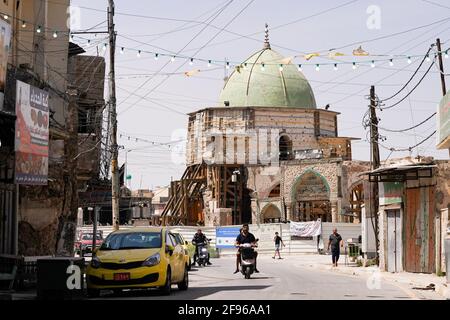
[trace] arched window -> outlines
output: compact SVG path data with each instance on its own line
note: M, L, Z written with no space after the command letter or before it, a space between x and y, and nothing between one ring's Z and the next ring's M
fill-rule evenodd
M277 185L271 190L269 194L269 198L276 197L280 197L280 184Z

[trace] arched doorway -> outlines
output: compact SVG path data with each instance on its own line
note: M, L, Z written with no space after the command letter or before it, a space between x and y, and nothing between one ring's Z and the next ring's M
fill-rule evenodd
M293 188L293 199L295 204L293 217L295 221L314 221L319 218L324 222L332 222L329 186L325 178L318 173L312 170L308 170L298 178Z
M263 223L277 223L281 222L281 212L278 207L277 207L273 204L267 204L263 209L261 213L261 219Z
M286 135L282 135L279 140L279 160L282 161L289 160L293 158L292 155L292 143L288 136Z

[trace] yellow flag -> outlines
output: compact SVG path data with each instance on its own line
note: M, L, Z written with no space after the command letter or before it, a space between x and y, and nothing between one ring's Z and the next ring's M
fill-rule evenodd
M330 52L328 55L329 58L334 58L338 56L345 56L345 54L338 52Z
M311 58L319 56L319 53L313 53L305 55L304 54L304 58L307 60L310 60Z

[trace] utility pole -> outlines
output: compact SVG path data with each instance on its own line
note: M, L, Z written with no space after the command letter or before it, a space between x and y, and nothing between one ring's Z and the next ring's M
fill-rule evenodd
M440 73L441 81L443 96L447 95L446 94L446 86L445 82L444 69L442 60L441 43L439 38L437 38L436 43L437 48L438 52L438 56Z
M370 133L371 155L371 170L379 169L380 163L380 156L378 142L379 137L378 132L378 119L376 115L376 110L377 102L375 92L375 87L371 85L370 94ZM377 265L379 262L379 235L378 228L379 230L378 221L379 197L379 193L378 182L374 182L371 186L372 190L371 203L372 201L371 212L371 216L374 220L374 229L376 245L376 255Z
M115 78L115 45L116 35L114 29L114 23L113 19L114 13L114 0L109 0L108 15L108 31L109 35L110 57L109 84L109 92L110 94L109 101L111 136L111 148L112 154L111 167L112 199L112 214L113 230L119 230L119 184L118 161L117 127L116 95Z

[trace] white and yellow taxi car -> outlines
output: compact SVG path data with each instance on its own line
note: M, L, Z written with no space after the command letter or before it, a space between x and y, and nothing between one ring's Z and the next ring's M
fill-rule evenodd
M183 246L179 244L175 236L166 227L148 227L144 228L136 228L116 231L108 235L101 246L95 253L87 269L87 281L88 295L94 297L99 295L101 289L111 289L116 291L127 288L159 288L163 294L170 294L172 284L177 284L180 290L187 290L189 285L187 264Z

